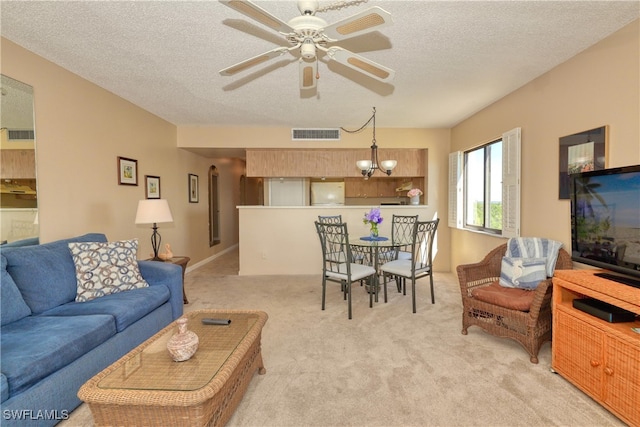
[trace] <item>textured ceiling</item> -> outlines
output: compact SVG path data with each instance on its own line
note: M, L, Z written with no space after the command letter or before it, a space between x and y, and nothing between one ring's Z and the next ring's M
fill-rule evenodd
M375 5L392 13L394 24L379 31L345 40L336 44L395 70L393 83L384 84L334 62L320 60L317 90L309 94L299 91L297 59L290 53L232 77L219 76L218 70L287 43L282 36L216 1L14 1L1 3L1 35L176 125L323 127L359 127L369 118L373 105L377 110L377 127L418 127L435 128L452 126L590 46L639 17L640 1L380 1L370 0L357 5L317 14L330 24ZM255 3L285 21L299 15L295 1L260 1ZM333 1L320 1L320 7L337 3Z

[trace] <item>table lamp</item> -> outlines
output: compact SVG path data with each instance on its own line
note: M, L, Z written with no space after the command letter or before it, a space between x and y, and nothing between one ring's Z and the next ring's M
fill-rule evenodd
M162 259L158 257L158 253L161 242L161 237L157 230L157 223L173 222L172 215L168 203L166 199L148 199L139 201L135 222L137 224L153 224L153 232L151 238L152 247L154 256L152 260L157 261L162 261Z

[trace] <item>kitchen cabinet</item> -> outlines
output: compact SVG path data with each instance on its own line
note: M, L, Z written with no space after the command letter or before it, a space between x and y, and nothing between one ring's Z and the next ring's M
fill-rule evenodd
M35 154L35 150L31 149L3 149L0 158L0 178L5 179L36 179Z
M396 197L397 195L401 195L401 193L396 193L396 189L398 186L398 179L378 178L380 179L375 179L376 189L376 193L377 197Z
M640 425L640 342L640 335L631 329L640 327L640 321L617 323L611 323L586 313L573 307L573 299L588 297L640 314L640 289L618 283L595 276L593 270L558 270L553 279L553 322L552 367L557 372L605 407L629 425Z
M420 188L424 193L423 185L424 177L400 178L386 177L372 178L365 180L361 177L359 178L345 178L345 197L350 198L385 198L406 197L407 191L396 192L396 189L402 186L405 182L410 181L412 184L411 188Z
M361 178L345 178L345 198L354 198L365 197L370 191L369 186L369 182Z

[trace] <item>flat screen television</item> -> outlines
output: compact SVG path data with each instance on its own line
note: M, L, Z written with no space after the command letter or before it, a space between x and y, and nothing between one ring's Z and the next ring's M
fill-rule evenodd
M577 262L609 270L621 274L614 274L609 272L599 273L600 276L636 287L640 287L640 165L571 174L570 200L571 198L572 259Z

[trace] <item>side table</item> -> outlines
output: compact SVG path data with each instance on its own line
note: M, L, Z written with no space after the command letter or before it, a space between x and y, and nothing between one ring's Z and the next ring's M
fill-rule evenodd
M181 266L182 270L183 288L183 303L185 304L189 304L186 294L184 286L184 278L188 262L190 261L190 258L185 256L175 256L170 259L165 260L164 262L167 262Z

